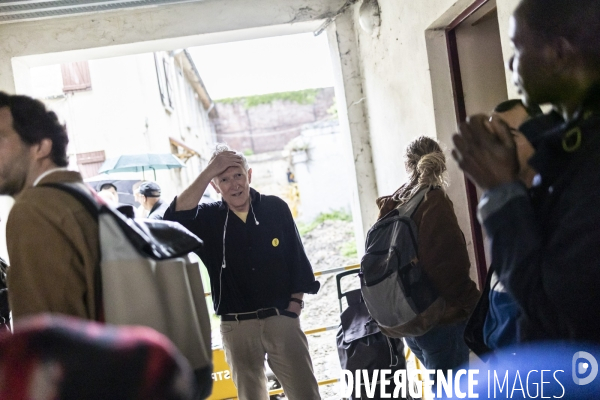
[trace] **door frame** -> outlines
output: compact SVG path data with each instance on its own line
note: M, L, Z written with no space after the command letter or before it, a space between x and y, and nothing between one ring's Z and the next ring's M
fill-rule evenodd
M467 117L460 67L458 50L455 29L465 20L490 0L476 0L466 9L453 20L445 29L448 55L454 100L455 111L457 124L465 121ZM484 287L488 272L482 228L477 218L478 195L475 184L465 175L464 177L471 228L473 238L476 267L480 288Z

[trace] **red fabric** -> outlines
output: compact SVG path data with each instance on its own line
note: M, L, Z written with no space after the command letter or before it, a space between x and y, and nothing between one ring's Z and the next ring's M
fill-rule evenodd
M194 394L193 374L187 361L167 338L152 329L144 327L118 327L61 316L47 314L26 319L15 326L15 334L0 334L0 400L22 400L31 399L32 391L42 388L45 395L55 392L57 396L45 397L51 399L119 400L146 399L192 399ZM176 382L189 382L189 386L182 388Z

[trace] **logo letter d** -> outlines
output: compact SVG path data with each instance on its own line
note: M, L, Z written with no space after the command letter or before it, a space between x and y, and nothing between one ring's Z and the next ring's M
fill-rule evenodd
M580 385L586 385L592 382L596 377L598 373L598 365L597 361L594 356L587 352L583 351L579 351L573 355L572 364L572 377L575 384ZM591 370L588 376L584 378L579 378L577 375L577 360L582 358L588 361L591 367Z

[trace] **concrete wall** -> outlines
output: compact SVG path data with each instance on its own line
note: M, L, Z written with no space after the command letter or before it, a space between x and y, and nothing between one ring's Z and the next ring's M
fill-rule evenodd
M456 39L466 113L470 115L480 113L488 113L499 103L508 99L504 65L497 18L495 14L490 14L478 21L471 23L469 19L456 28Z
M45 65L71 60L79 60L190 47L198 45L269 36L287 33L306 32L317 28L323 18L331 15L343 4L345 0L332 0L324 2L319 0L258 0L250 2L245 0L206 0L193 3L179 4L159 7L114 11L44 20L4 24L0 25L0 35L3 39L0 43L0 90L15 92L14 74L20 78L27 78L27 67ZM18 91L27 93L27 79L24 79ZM43 57L12 59L32 55L46 55ZM307 28L302 22L319 21ZM266 26L267 30L255 30Z

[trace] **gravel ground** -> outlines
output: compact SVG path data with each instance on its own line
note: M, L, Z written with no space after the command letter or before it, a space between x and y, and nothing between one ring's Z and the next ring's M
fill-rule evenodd
M354 240L353 223L339 220L327 220L320 224L312 231L303 236L303 240L306 252L315 272L355 264L360 260L356 258L345 257L341 253L341 249L344 244ZM329 326L338 326L340 310L336 289L335 274L328 274L317 278L321 283L321 288L318 294L305 296L306 305L301 317L302 326L304 330ZM329 379L339 378L340 370L336 344L337 329L307 336L315 372L318 381ZM336 385L320 386L321 395L323 399L337 399L338 389ZM342 280L343 291L347 291L350 288L359 288L358 279L352 275Z

